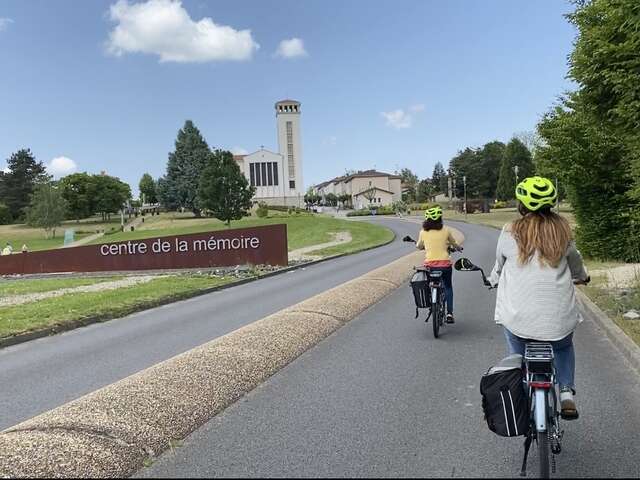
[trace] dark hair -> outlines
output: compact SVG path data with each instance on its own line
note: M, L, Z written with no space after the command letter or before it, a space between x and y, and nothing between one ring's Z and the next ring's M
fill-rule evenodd
M441 230L443 227L443 223L442 218L441 216L438 220L426 219L424 221L422 226L424 231L435 230Z

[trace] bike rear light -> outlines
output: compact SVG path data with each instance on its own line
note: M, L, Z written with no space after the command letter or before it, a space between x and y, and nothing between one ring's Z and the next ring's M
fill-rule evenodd
M533 388L549 389L553 386L553 382L539 381L531 381L527 383L529 384L528 385Z

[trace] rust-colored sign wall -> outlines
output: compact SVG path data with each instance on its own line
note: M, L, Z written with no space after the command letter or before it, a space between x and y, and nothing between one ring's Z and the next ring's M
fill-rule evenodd
M186 235L154 238L113 243L16 254L0 257L0 275L66 272L83 272L197 268L251 264L256 265L264 264L284 266L288 265L287 233L285 224L242 229L224 230Z

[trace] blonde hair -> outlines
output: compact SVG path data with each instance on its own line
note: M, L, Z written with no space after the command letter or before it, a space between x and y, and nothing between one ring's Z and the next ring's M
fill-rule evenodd
M521 218L513 222L510 229L519 249L519 261L522 265L529 263L536 252L538 252L541 265L548 265L555 268L559 265L572 239L572 234L570 226L566 219L548 209L540 212L528 212Z

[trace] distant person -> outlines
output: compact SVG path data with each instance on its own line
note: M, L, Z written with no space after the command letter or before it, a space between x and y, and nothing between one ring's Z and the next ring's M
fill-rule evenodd
M417 249L425 249L425 257L424 266L429 268L430 271L442 271L442 278L444 285L446 304L447 309L446 322L451 324L455 322L453 312L452 262L449 252L449 247L455 250L460 249L450 229L443 225L443 211L439 204L425 210L425 220L416 245Z
M11 255L13 251L13 249L10 243L8 241L2 251L2 255Z
M576 299L574 283L587 283L590 279L585 269L582 258L573 241L571 229L567 220L551 210L556 201L557 193L553 183L548 179L540 177L529 177L516 186L516 196L521 217L504 227L498 241L496 253L496 262L490 277L491 284L498 286L495 314L495 321L503 326L509 353L524 355L526 343L530 341L549 342L553 348L560 392L561 416L567 420L578 419L578 413L575 400L575 354L573 342L573 332L582 319Z
M22 249L21 248L22 253L28 253L28 248L26 244L23 244Z

